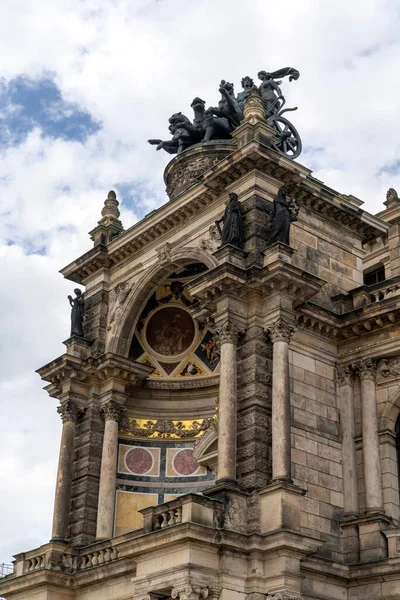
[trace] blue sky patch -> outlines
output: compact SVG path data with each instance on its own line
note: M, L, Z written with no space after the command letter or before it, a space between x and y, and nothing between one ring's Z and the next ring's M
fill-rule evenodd
M84 142L91 135L100 130L101 124L95 121L87 111L81 109L78 104L65 101L58 86L50 76L39 79L32 79L24 76L20 76L8 81L0 78L0 146L17 145L24 141L30 131L37 127L41 128L43 135L55 139L60 138L64 140Z

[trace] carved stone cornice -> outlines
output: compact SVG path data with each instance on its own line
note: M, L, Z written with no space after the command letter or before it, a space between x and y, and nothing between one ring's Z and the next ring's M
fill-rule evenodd
M219 345L222 345L228 343L236 345L238 343L240 332L234 323L228 321L218 328Z
M43 380L51 384L45 387L51 396L58 398L62 392L64 383L84 386L88 386L94 383L101 385L107 383L112 387L112 381L125 385L135 384L142 381L153 372L154 368L111 353L107 353L97 358L89 357L84 359L65 354L43 367L37 371Z
M357 364L356 368L358 373L361 380L371 380L375 381L376 377L376 360L369 358L362 360Z
M267 331L269 333L272 343L283 341L289 343L292 336L295 330L294 326L280 317L274 322L274 323L268 326Z
M209 596L209 590L208 586L201 585L189 583L187 584L179 585L173 588L171 592L171 597L174 599L178 598L180 600L200 600Z
M102 407L101 406L100 412L105 421L109 421L110 420L119 423L122 416L127 409L114 401L110 401Z
M385 358L380 360L377 365L377 379L380 380L388 379L392 378L396 378L400 376L400 356L396 357L390 358Z
M298 595L289 594L285 592L279 592L277 593L267 594L266 596L266 600L302 600L302 597Z
M79 417L82 413L82 412L73 401L68 401L63 403L57 407L57 411L60 415L63 424L67 422L76 422Z
M351 364L339 366L336 369L337 381L339 386L347 385L351 386L353 384L354 376L354 371Z

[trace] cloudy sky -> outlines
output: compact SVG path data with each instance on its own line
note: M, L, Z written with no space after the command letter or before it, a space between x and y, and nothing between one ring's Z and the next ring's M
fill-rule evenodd
M379 212L389 186L400 188L400 6L398 0L246 0L40 0L16 0L0 3L0 287L0 368L0 562L10 562L14 553L34 548L49 540L61 424L55 401L48 397L35 370L64 352L63 342L69 335L69 308L67 298L74 284L63 280L58 270L91 247L87 232L95 226L108 191L115 188L120 201L123 224L127 227L166 201L161 174L170 156L145 143L149 137L167 137L167 118L179 110L190 116L190 102L197 94L214 106L218 100L218 84L221 78L234 82L239 92L241 76L291 65L301 72L300 80L283 85L288 104L300 108L289 116L302 135L304 150L299 162L314 170L314 175L338 191L361 198L370 212Z

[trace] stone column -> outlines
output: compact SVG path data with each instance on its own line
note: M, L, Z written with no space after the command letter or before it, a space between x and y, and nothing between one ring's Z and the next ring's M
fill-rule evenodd
M75 404L71 401L67 401L57 408L63 423L58 466L52 532L52 537L51 541L57 541L66 542L68 537L68 532L72 476L74 454L75 434L75 425L80 412Z
M269 329L271 340L273 344L273 363L272 386L272 480L276 482L283 482L292 483L291 474L291 425L290 402L289 371L289 358L288 347L294 328L280 317Z
M354 373L350 365L346 365L337 368L337 377L339 390L340 410L340 419L342 430L342 455L343 469L344 503L344 514L348 517L354 517L358 516L359 508L357 470L355 440L355 419L354 412L353 391Z
M238 331L235 325L230 322L226 322L219 330L220 352L220 374L218 420L218 482L224 481L230 483L236 484L236 465L237 443L237 378L236 355L236 347L238 339Z
M375 377L376 377L376 362L370 359L365 359L359 363L358 368L361 386L362 420L363 458L364 467L365 499L366 513L383 512L382 480L380 452L378 432Z
M110 400L101 410L105 421L100 479L96 539L107 539L112 537L113 533L113 527L116 487L117 460L118 452L118 438L119 418L124 409L122 406Z

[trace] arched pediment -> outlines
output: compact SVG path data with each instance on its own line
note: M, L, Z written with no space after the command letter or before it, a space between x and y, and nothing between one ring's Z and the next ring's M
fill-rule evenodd
M395 431L395 425L400 413L400 390L391 396L388 400L382 413L379 424L379 431L389 430L393 432Z

